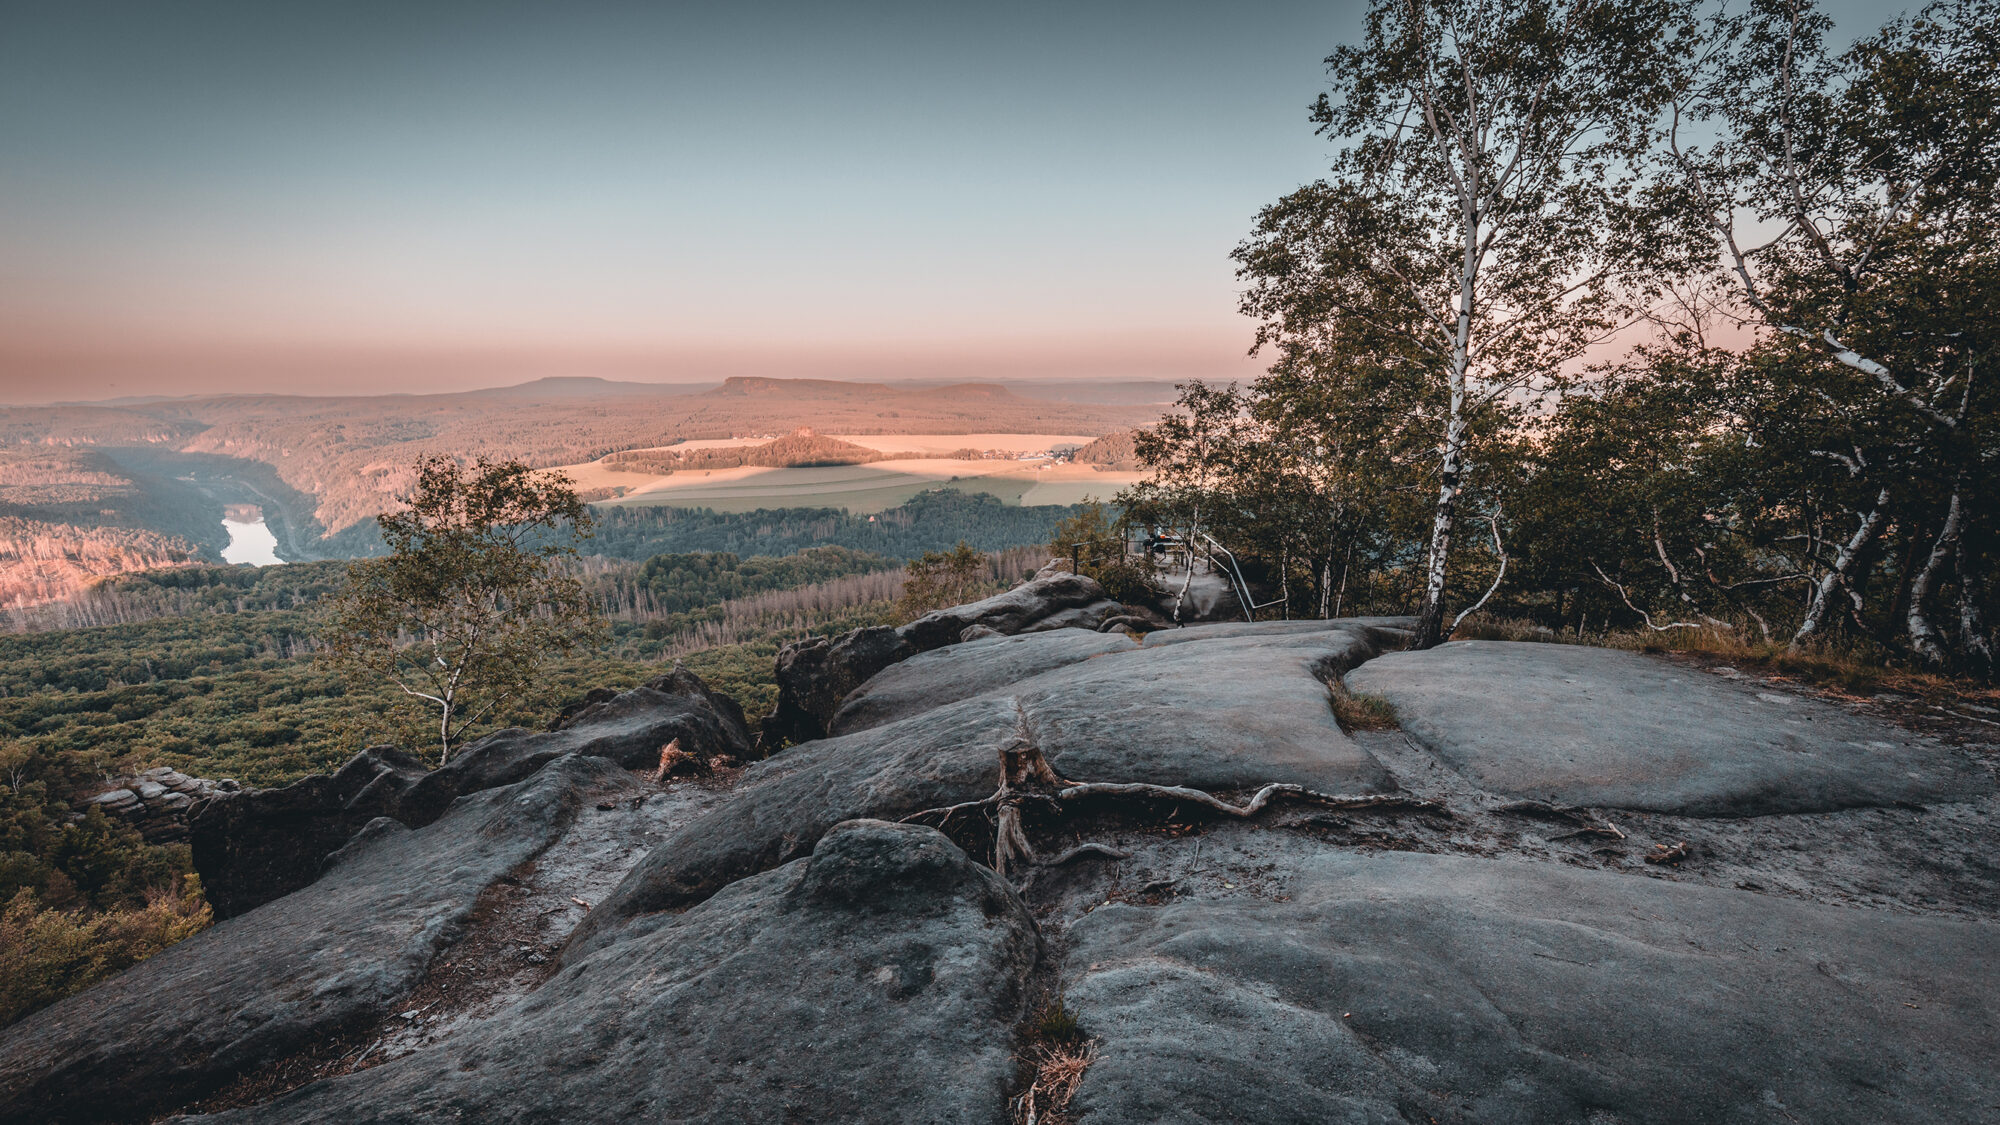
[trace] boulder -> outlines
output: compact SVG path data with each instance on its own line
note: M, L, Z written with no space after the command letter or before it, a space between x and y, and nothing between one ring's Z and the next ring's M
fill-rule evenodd
M388 818L376 819L328 860L326 874L309 887L217 925L85 991L0 1030L0 1122L137 1121L218 1088L239 1073L279 1059L326 1036L381 1016L417 985L434 958L456 940L486 888L534 857L558 836L589 789L616 771L608 762L569 756L526 781L464 798L434 824L416 831Z
M1123 612L1123 607L1106 597L1101 587L1087 576L1045 572L1011 589L979 601L935 611L900 627L875 626L852 631L836 639L810 638L783 647L775 665L780 695L775 710L762 724L761 749L768 754L790 744L825 737L832 720L846 696L887 668L920 653L995 634L1009 635L1066 628L1095 629L1101 622Z
M1230 577L1214 571L1197 573L1188 581L1185 571L1176 573L1156 575L1151 583L1155 591L1152 608L1168 621L1184 624L1223 621L1245 621L1247 617Z
M889 626L875 626L854 630L837 638L813 637L785 645L776 656L775 675L779 691L776 708L761 724L759 750L767 756L789 744L825 737L826 725L846 695L884 669L920 651Z
M333 775L308 778L281 789L247 791L206 800L190 819L193 861L219 917L230 917L306 885L318 877L323 860L372 818L388 817L417 828L437 820L457 797L521 781L563 755L576 754L609 759L628 769L654 769L662 746L678 737L686 750L705 758L720 755L747 758L754 750L739 706L711 690L694 674L679 669L637 688L586 704L552 732L505 729L471 744L440 769L426 772L420 761L391 747L375 748L354 757Z
M986 599L931 612L901 627L897 632L918 651L927 651L956 642L965 629L979 624L1006 635L1066 626L1089 620L1088 628L1095 628L1095 622L1122 610L1115 601L1110 600L1096 581L1083 575L1059 573L1034 578Z
M833 827L808 858L735 884L692 910L632 920L516 1005L438 1045L369 1070L305 1087L268 1105L217 1115L217 1125L360 1125L430 1121L613 1123L640 1120L696 1122L1004 1122L1016 1067L1010 1037L1039 948L1034 924L1012 889L932 829L858 820Z
M588 945L593 936L629 916L683 907L702 901L731 883L809 854L825 832L840 822L862 818L895 819L917 811L983 798L998 787L1001 751L1022 742L1014 700L1003 695L950 704L901 722L850 735L808 743L746 768L730 801L672 833L634 867L570 938L571 950Z
M1352 689L1383 695L1394 704L1404 729L1441 760L1490 792L1572 805L1733 817L1959 799L1993 790L1992 779L1958 751L1817 700L1776 692L1657 657L1615 650L1559 644L1471 641L1384 656L1347 677Z
M2000 930L1989 924L1828 907L1742 892L1553 865L1410 853L1322 852L1285 876L1286 902L1241 895L1149 907L1105 905L1068 930L1069 1004L1100 1049L1070 1108L1081 1125L1168 1122L1574 1123L1991 1121L2000 1086L1990 1060L2000 1054L1999 987L1990 967L2000 952Z

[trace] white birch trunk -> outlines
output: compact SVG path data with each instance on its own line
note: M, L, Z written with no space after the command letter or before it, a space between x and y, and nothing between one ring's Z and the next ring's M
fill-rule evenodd
M1886 487L1879 492L1872 510L1863 516L1855 532L1838 550L1834 563L1815 586L1804 618L1789 645L1794 649L1822 629L1834 594L1844 587L1850 586L1852 570L1861 553L1874 539L1883 525L1891 495Z
M1929 665L1942 666L1950 661L1942 634L1929 618L1926 606L1938 576L1948 560L1956 554L1962 522L1962 505L1960 493L1955 489L1951 496L1945 521L1923 566L1912 579L1905 625L1913 648Z

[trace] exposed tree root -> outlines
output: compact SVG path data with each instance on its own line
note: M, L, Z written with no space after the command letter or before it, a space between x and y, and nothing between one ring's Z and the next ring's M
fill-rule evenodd
M1273 783L1263 786L1243 805L1234 805L1205 791L1187 787L1158 785L1146 783L1084 783L1067 786L1057 794L1058 800L1067 801L1096 796L1137 797L1148 799L1181 801L1201 805L1230 816L1247 819L1260 812L1274 800L1282 798L1344 811L1416 811L1452 815L1441 802L1399 794L1354 796L1325 794L1295 784Z
M1097 843L1078 844L1051 860L1039 859L1023 826L1023 806L1041 805L1061 815L1064 806L1080 800L1104 798L1187 803L1235 818L1252 818L1276 801L1285 800L1345 811L1413 811L1445 816L1454 815L1442 802L1400 794L1347 796L1321 793L1296 784L1272 783L1260 787L1247 802L1237 804L1198 788L1141 783L1073 782L1059 776L1036 747L1021 742L1001 750L1001 782L993 795L987 798L927 809L901 817L901 822L924 821L942 829L953 817L965 812L990 810L994 833L992 868L1005 879L1011 870L1062 865L1088 853L1119 859L1128 858L1127 854Z

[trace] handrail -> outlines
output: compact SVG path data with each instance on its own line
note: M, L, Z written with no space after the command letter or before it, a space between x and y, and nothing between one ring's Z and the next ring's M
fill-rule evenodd
M1245 613L1246 621L1255 622L1255 610L1278 604L1284 600L1282 596L1260 604L1253 601L1239 565L1232 552L1206 532L1198 530L1194 533L1207 542L1212 549L1219 551L1227 558L1233 586Z

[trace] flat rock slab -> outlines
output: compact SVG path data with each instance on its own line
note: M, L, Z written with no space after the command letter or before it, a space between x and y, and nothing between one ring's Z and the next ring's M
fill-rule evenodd
M2000 1028L1999 928L1983 924L1846 909L1561 866L1422 854L1330 852L1308 858L1285 880L1290 902L1243 897L1097 909L1069 930L1069 1004L1101 1048L1071 1107L1082 1125L1228 1121L1630 1125L1654 1122L1988 1122L2000 1115Z
M828 728L836 736L876 727L964 699L987 694L1042 673L1112 653L1137 649L1140 643L1123 633L1102 634L1074 628L1012 636L994 636L948 646L917 655L884 669L846 697Z
M1415 627L1416 619L1412 617L1368 617L1258 622L1220 622L1157 630L1146 634L1142 642L1148 647L1241 637L1279 637L1340 631L1362 634L1381 651L1401 647Z
M1470 641L1421 652L1393 652L1354 670L1345 680L1352 690L1383 695L1394 704L1403 727L1429 751L1489 792L1588 807L1611 807L1698 816L1749 816L1962 799L1992 790L1992 779L1961 753L1816 700L1765 691L1647 655L1599 648L1553 644Z
M860 820L827 833L811 857L735 884L683 914L636 919L513 1007L437 1046L367 1071L303 1088L271 1104L201 1120L292 1125L435 1122L1005 1122L1006 1088L1015 1074L1011 1037L1039 945L1032 920L1013 891L933 829Z
M558 761L526 781L462 798L436 823L417 831L385 818L374 821L328 861L328 872L311 886L213 927L114 977L0 1031L0 1122L136 1121L217 1088L236 1074L289 1054L326 1035L381 1015L418 984L434 957L460 933L482 892L554 841L588 788L618 771L607 761L572 757Z
M1231 791L1279 781L1337 794L1372 794L1394 790L1393 776L1340 729L1331 708L1327 679L1379 651L1366 630L1338 628L1292 634L1228 636L1114 652L1010 686L1026 717L1030 738L1060 775L1077 781L1142 782Z

